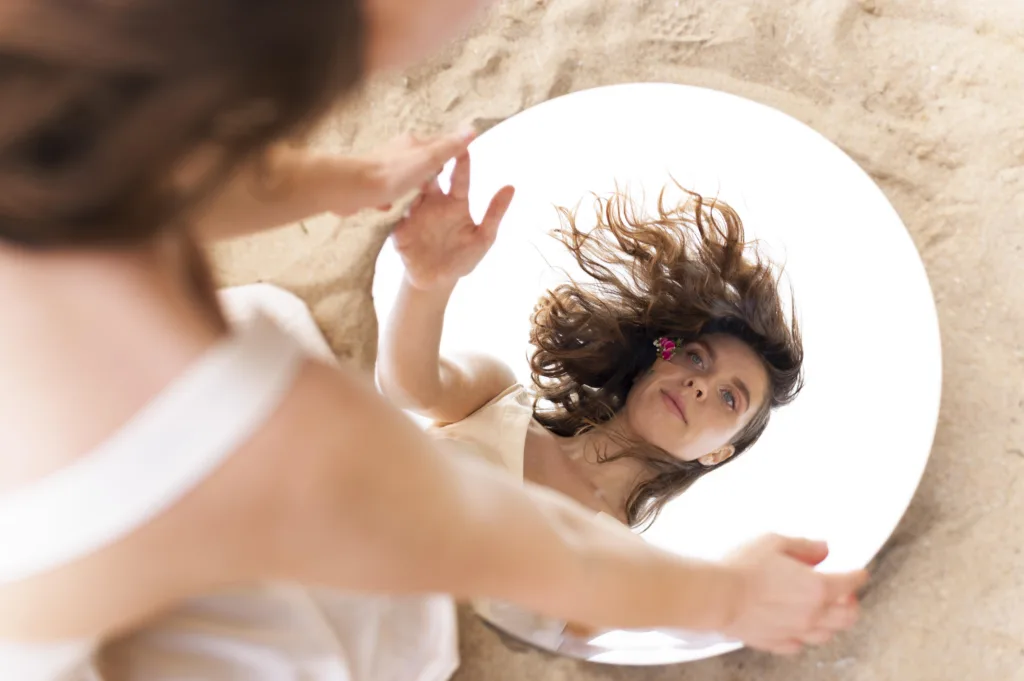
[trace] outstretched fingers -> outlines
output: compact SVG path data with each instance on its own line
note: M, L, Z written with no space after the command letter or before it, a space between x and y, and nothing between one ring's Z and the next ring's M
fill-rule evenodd
M866 570L857 570L851 572L836 574L824 574L826 590L826 602L830 604L841 602L855 602L856 594L867 582L869 577Z
M475 133L470 127L453 134L442 137L422 147L423 158L422 162L424 168L434 169L441 168L451 159L460 157L466 154L469 145L475 137Z
M800 538L778 537L777 539L783 552L790 557L810 566L818 565L826 559L829 553L827 544L823 542Z
M468 199L470 187L471 165L470 154L467 152L457 157L455 166L451 176L450 196L456 199L463 200Z
M486 213L478 228L479 232L489 244L494 241L499 226L510 206L515 194L515 188L510 185L504 187L495 194L490 203Z

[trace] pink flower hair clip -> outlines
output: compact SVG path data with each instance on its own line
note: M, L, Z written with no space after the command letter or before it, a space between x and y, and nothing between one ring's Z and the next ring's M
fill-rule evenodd
M660 358L665 361L670 361L676 353L677 348L680 343L678 340L674 340L667 337L660 337L653 342L654 346L658 349Z

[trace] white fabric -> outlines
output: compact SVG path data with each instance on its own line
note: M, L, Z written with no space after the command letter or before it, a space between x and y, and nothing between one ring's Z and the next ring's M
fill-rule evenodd
M211 350L95 452L49 477L0 498L0 575L10 581L58 566L116 541L170 506L204 478L262 424L290 386L304 352L331 359L330 349L304 303L297 297L265 284L226 290L220 298L237 334ZM448 596L401 598L345 594L284 584L270 584L192 599L151 625L115 642L75 641L33 646L0 641L0 680L24 681L263 681L446 681L459 665L455 606Z
M42 644L22 644L0 641L0 679L9 679L22 681L93 681L97 678L92 667L91 657L96 645L94 641L73 641L64 643Z
M302 354L300 347L265 317L256 317L240 334L214 347L113 435L91 453L52 474L0 498L0 545L7 549L0 556L0 583L17 581L89 554L121 538L168 508L210 474L261 425L291 383Z
M447 596L397 598L384 596L351 595L284 584L268 584L261 588L205 596L189 602L151 626L106 646L99 656L104 681L446 681L458 666L456 617L454 605Z

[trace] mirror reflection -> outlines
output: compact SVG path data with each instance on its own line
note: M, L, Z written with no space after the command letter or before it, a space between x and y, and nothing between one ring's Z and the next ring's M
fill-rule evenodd
M873 364L938 385L937 336L926 278L895 214L843 154L796 122L736 98L678 86L626 86L570 95L519 115L484 135L414 202L379 258L374 293L382 325L377 368L379 389L462 455L476 457L515 477L573 498L609 524L680 553L713 559L764 531L793 532L830 541L832 570L863 566L886 538L912 494L928 451L937 413L937 388L913 417L895 479L861 526L850 525L858 506L837 479L864 479L850 446L835 444L834 435L853 429L846 405L864 397L867 388L851 374L863 360L849 352L848 318L867 305L879 319L915 309L921 322ZM542 618L502 603L474 603L481 617L509 634L545 648L598 661L656 663L704 657L738 647L723 638L680 631L606 632ZM846 192L854 220L881 213L887 220L874 226L916 280L913 286L895 286L882 298L887 276L880 273L874 287L842 278L858 268L856 248L829 251L847 219L814 212L835 198L835 188L807 201L803 189L829 188L832 179ZM713 118L717 112L753 116L762 130L774 123L783 133L776 143L797 142L829 162L801 168L797 144L792 159L754 181L750 172L772 154L771 144L747 147ZM596 147L587 133L611 130L632 114L630 132ZM704 128L700 139L678 135L680 113L695 111L693 129ZM890 426L883 417L845 445L869 442ZM582 126L565 127L583 111L603 111ZM860 454L863 464L897 450ZM863 297L844 309L853 292Z

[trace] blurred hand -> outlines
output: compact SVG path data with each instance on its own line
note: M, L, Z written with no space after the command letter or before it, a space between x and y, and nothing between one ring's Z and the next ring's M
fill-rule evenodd
M393 242L405 265L407 282L418 289L429 290L451 286L474 269L494 242L498 227L508 209L514 195L514 187L506 186L495 194L481 223L477 225L470 216L468 200L470 184L470 155L466 153L458 157L452 176L451 188L448 194L442 193L435 175L423 188L422 193L411 206L407 217L402 220L392 234Z
M359 208L376 207L382 210L388 210L393 202L435 178L446 163L451 159L465 154L476 134L471 127L455 133L431 139L423 139L411 134L395 138L382 147L356 158L356 177L352 178L350 183L355 190ZM338 197L339 202L350 203L350 197ZM347 183L338 181L339 188Z
M829 553L826 543L768 535L742 548L726 561L726 565L738 574L743 585L736 617L723 633L741 640L753 648L780 654L796 654L805 645L817 645L827 642L838 632L852 627L858 616L856 592L868 579L866 571L857 571L843 574L825 574L814 571L813 567L823 561Z
M343 155L278 144L255 163L250 164L222 189L198 217L197 232L213 238L235 237L289 224L326 212L347 216L366 208L390 209L390 203L412 192L434 177L448 160L465 153L475 133L465 131L429 140L422 140L410 135L396 139L378 150L362 156ZM204 177L207 160L200 155L183 166L174 180L186 188Z

